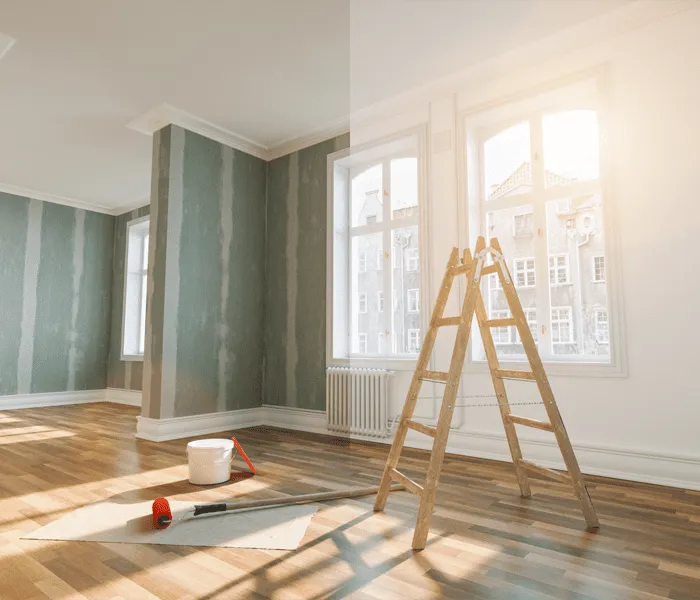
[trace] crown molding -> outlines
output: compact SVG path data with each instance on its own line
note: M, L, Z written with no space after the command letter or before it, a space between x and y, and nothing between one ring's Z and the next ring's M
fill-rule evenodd
M262 144L212 123L166 103L162 103L127 124L127 128L142 133L150 135L168 125L175 125L256 157L267 160L267 148Z
M113 215L113 209L97 203L57 195L3 183L0 183L0 192L12 195L68 206L75 208Z
M281 141L272 145L267 151L267 160L270 161L280 157L284 156L346 133L350 132L350 119L347 115L329 123L325 126L314 130L307 134Z
M119 216L150 204L150 196L145 196L140 199L132 202L127 203L111 210L110 214L115 216Z

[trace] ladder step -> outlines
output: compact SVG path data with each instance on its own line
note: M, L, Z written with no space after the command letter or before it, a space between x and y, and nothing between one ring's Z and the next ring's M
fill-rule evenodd
M450 317L438 319L435 323L435 326L439 327L446 326L457 326L461 324L461 317Z
M521 416L513 415L511 414L507 416L507 420L513 423L522 425L542 430L553 432L553 427L550 423L542 421Z
M436 436L436 428L428 426L424 424L417 422L413 420L407 420L406 423L409 428L429 436L434 437Z
M497 265L495 262L494 264L486 266L482 268L481 273L482 275L486 275L499 272L497 270Z
M560 482L569 484L571 483L571 479L568 474L561 473L545 467L537 465L521 458L518 462L520 467L524 469L544 476Z
M449 270L449 275L452 277L468 273L469 267L464 265L459 265L461 266L451 267Z
M420 379L425 381L440 382L444 383L447 382L449 374L447 372L429 371L426 370L421 373Z
M408 477L401 473L395 469L390 469L389 474L391 479L403 485L410 491L419 496L423 493L423 487L418 484Z
M497 377L501 379L511 379L522 380L535 381L536 379L534 373L526 371L511 370L495 369L493 374Z
M486 320L482 323L486 326L491 327L500 327L515 326L516 322L514 318L504 318L500 319L496 319Z

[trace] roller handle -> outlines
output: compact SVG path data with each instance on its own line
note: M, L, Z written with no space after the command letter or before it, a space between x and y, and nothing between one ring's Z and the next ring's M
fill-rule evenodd
M194 516L198 516L203 514L210 513L222 512L227 510L227 503L213 503L215 504L199 505L195 505L194 510Z

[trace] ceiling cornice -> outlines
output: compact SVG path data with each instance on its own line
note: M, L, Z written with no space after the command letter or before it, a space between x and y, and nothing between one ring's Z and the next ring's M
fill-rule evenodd
M168 125L175 125L183 128L233 148L257 157L266 160L267 148L263 145L255 141L235 133L166 103L162 103L127 124L127 128L150 135Z
M115 210L94 202L61 196L18 186L0 183L0 192L12 195L39 200L44 202L48 202L101 213L113 215Z

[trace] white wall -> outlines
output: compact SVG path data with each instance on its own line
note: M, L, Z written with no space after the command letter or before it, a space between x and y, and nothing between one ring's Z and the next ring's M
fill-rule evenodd
M366 112L354 121L351 133L353 144L424 122L429 126L430 245L421 254L429 260L430 284L423 306L431 308L451 246L473 246L475 240L460 239L460 218L464 227L466 216L458 186L458 116L460 112L590 68L607 66L608 74L611 179L607 201L614 204L626 334L627 377L549 377L584 471L700 489L700 380L694 370L700 343L700 135L700 8L672 14L628 20L614 14L608 21L588 24L590 37L579 27L568 39L586 47L567 48L567 32L465 73L461 81L442 82L432 93L425 90ZM454 423L458 430L451 438L450 449L468 454L510 460L497 408L458 409ZM547 433L521 429L525 455L545 464L560 465L557 451ZM403 370L393 380L391 415L399 413L412 372ZM461 388L471 394L493 392L487 374L467 374ZM439 339L436 367L446 370L451 352L451 341ZM512 402L535 397L532 388L519 392L524 383L508 385ZM437 406L426 400L418 414L428 421L437 416ZM545 413L538 407L519 407L514 413L538 417ZM422 395L436 395L443 390L425 386ZM446 313L458 314L455 297ZM426 443L416 434L417 444Z

